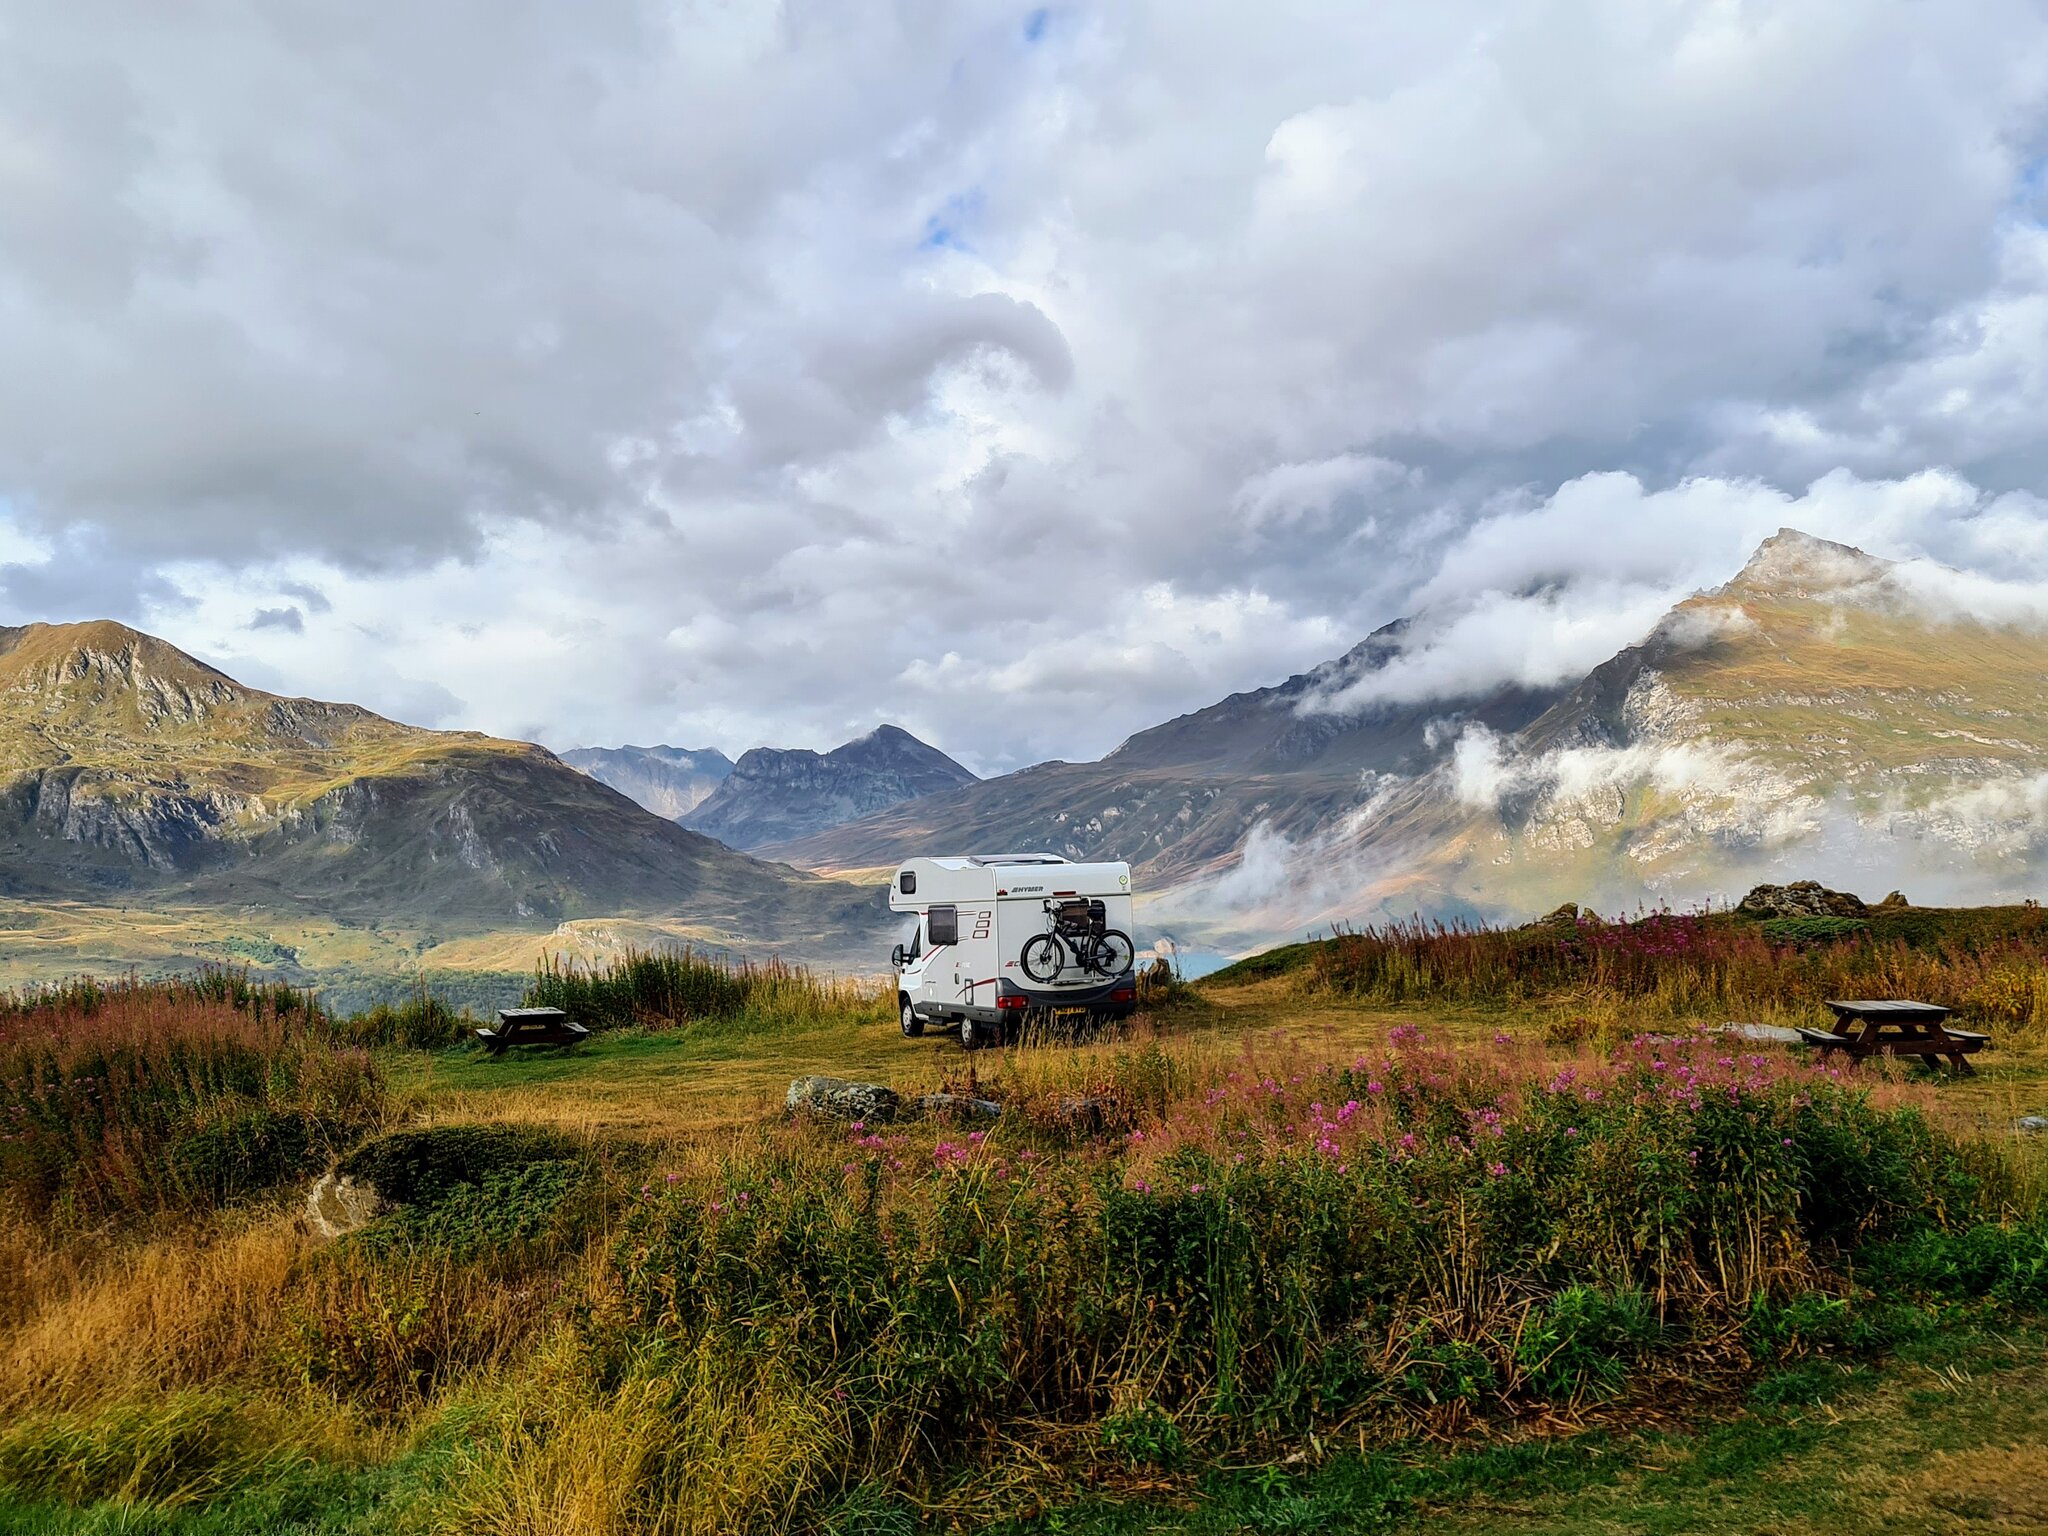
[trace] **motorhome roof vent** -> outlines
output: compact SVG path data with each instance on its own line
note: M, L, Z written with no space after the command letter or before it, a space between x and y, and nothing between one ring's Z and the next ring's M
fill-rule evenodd
M1062 865L1071 862L1062 856L1050 854L1008 854L971 857L969 862L980 867L1028 866Z

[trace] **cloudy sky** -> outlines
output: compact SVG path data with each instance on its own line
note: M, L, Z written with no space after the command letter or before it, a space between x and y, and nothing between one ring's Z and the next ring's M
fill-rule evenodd
M0 0L0 623L113 615L155 630L256 684L551 744L826 745L893 718L985 771L1104 751L1129 731L1337 654L1379 623L1423 605L1439 616L1397 683L1414 696L1574 674L1640 634L1675 596L1724 578L1780 523L1997 577L2048 578L2048 4L2038 0L1658 0L1035 4L942 0L404 5Z

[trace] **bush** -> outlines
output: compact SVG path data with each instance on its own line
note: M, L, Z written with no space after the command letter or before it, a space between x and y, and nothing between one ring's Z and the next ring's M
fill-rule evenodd
M1811 917L1753 921L1728 914L1659 912L1612 923L1588 916L1509 929L1417 922L1369 929L1279 951L1231 969L1234 980L1285 971L1305 990L1396 1004L1419 1002L1489 1006L1541 1005L1585 1021L1580 1033L1594 1033L1593 1019L1620 1009L1633 1019L1823 1018L1828 997L1913 996L1951 1005L1960 1023L2012 1033L2048 1029L2048 924L2037 907L1875 912L1867 918Z
M469 1020L429 990L421 978L411 996L395 1006L383 1002L341 1021L336 1027L336 1034L354 1044L369 1046L396 1046L414 1049L441 1049L464 1041L471 1027Z
M1562 1400L1611 1397L1620 1392L1635 1361L1655 1348L1663 1332L1651 1299L1638 1289L1609 1293L1587 1285L1572 1285L1531 1309L1515 1347L1516 1362L1530 1388L1540 1396Z
M1943 1301L1989 1300L2013 1308L2032 1310L2048 1309L2048 1223L2038 1219L2028 1223L1980 1223L1958 1230L1924 1229L1896 1242L1874 1246L1858 1256L1857 1277L1880 1293Z
M1770 943L1784 945L1810 945L1831 943L1870 932L1870 925L1866 920L1840 916L1815 915L1768 919L1760 924L1760 931Z
M373 1186L386 1200L399 1205L418 1203L431 1205L448 1197L457 1187L481 1185L489 1176L513 1174L529 1165L577 1159L582 1148L560 1133L533 1126L459 1123L393 1132L368 1142L339 1161L338 1171L355 1181Z

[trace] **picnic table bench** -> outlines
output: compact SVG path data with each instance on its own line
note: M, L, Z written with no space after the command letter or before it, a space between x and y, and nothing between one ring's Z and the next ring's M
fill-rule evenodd
M1974 1072L1966 1057L1986 1047L1990 1038L1986 1034L1947 1027L1945 1022L1951 1011L1946 1007L1913 1000L1829 1000L1826 1005L1836 1016L1832 1031L1801 1029L1798 1034L1808 1043L1825 1050L1841 1049L1858 1059L1873 1055L1911 1056L1946 1059L1964 1076Z
M562 1046L574 1045L588 1038L590 1033L587 1027L571 1021L563 1010L550 1007L502 1009L498 1013L499 1025L497 1029L480 1026L475 1033L492 1055L502 1055L513 1045L539 1045Z

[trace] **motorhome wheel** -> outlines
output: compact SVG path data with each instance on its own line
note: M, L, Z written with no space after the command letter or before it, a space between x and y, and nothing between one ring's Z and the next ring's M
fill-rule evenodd
M924 1022L916 1013L912 1003L908 998L903 998L900 1005L902 1034L907 1038L920 1038L924 1031Z
M959 1027L959 1041L963 1050L972 1051L982 1048L986 1043L985 1027L977 1024L975 1020L963 1017Z

